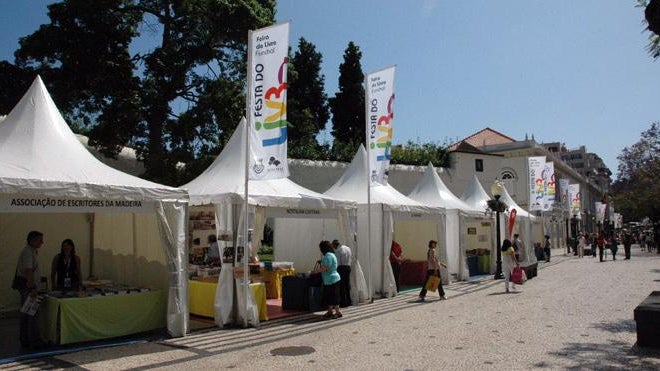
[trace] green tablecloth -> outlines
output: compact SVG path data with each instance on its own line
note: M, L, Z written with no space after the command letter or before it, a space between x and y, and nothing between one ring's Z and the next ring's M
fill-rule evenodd
M64 344L118 337L166 327L166 298L162 291L151 291L149 292L107 296L99 296L83 298L65 298L61 299L49 297L42 303L39 312L42 336L48 341L57 344Z

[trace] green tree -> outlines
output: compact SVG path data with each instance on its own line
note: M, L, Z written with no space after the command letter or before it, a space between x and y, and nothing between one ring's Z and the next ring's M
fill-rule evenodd
M16 53L17 65L42 74L62 111L89 126L91 141L107 154L115 155L124 144L134 146L145 163L146 178L170 184L178 184L198 174L226 141L244 112L244 90L247 31L271 24L274 20L275 2L271 0L246 0L238 2L226 0L66 0L49 6L50 24L42 25L36 32L20 41L21 47ZM147 39L154 40L151 48L131 48ZM187 164L184 174L177 173L177 165L180 161Z
M660 221L660 184L657 180L657 176L660 172L660 123L653 123L649 129L641 134L641 140L630 147L626 147L617 158L619 162L617 179L612 186L612 195L615 209L623 214L626 221L635 220L639 221L648 216L653 221Z
M324 89L324 77L321 73L322 54L316 51L315 45L300 37L297 50L291 60L288 79L287 100L287 119L290 123L288 132L289 148L290 157L309 157L309 152L317 152L320 148L315 136L324 129L329 117L328 99Z
M333 147L333 152L345 152L347 147L353 155L360 143L365 143L365 95L363 83L364 81L364 76L360 62L362 54L358 46L350 41L344 53L344 61L339 67L339 82L338 87L339 91L330 100L330 108L332 115L332 134L335 140Z
M412 141L408 141L405 145L392 146L391 163L394 164L415 165L422 166L426 165L430 162L436 167L448 167L448 155L446 149L446 145L442 146L435 143L416 143Z
M647 26L646 29L650 32L649 39L649 43L646 48L654 59L660 57L660 0L637 0L637 7L644 8L645 21Z

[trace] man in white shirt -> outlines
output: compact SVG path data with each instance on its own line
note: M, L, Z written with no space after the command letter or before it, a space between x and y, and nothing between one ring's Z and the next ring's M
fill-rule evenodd
M340 307L344 307L352 305L350 294L350 278L352 254L351 250L347 245L340 244L338 240L333 240L332 245L337 257L337 265L338 263L337 271L341 277L340 284Z

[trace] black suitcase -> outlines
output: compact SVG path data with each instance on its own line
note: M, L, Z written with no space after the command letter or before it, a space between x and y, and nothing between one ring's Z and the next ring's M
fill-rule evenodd
M309 301L307 280L305 277L293 276L284 276L282 279L282 309L287 310L308 310L309 306Z

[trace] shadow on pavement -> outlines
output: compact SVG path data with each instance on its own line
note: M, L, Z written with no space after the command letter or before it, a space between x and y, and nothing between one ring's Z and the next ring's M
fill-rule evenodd
M611 340L606 343L567 343L564 348L558 351L547 353L554 357L567 360L561 365L551 365L546 362L537 363L533 365L534 367L555 368L580 369L598 370L599 369L634 369L657 370L658 366L658 362L648 358L660 358L660 351L649 350L635 346L631 347L625 342ZM570 363L570 367L565 365Z
M612 333L636 333L636 324L634 320L630 319L631 320L625 320L612 322L608 322L602 321L599 323L594 324L590 327L597 329L603 330Z

